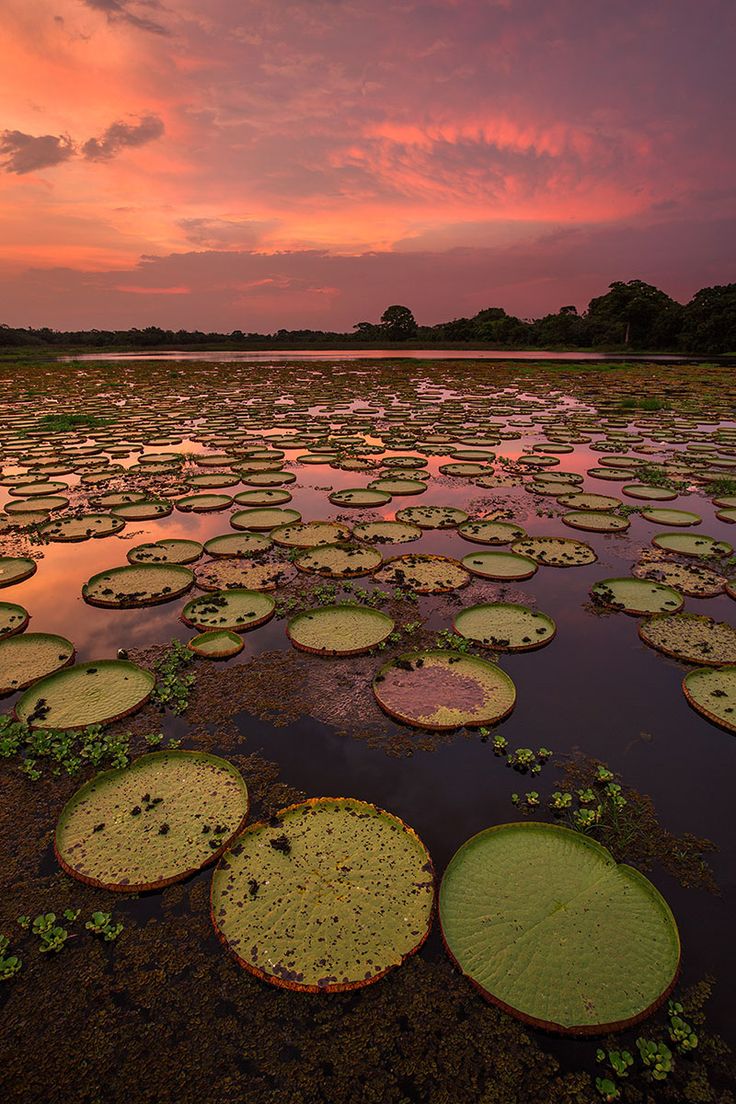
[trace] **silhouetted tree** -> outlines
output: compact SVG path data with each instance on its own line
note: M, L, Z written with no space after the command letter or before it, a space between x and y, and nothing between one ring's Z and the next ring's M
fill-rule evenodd
M684 308L681 338L682 345L687 351L709 353L719 353L736 351L736 283L727 284L701 289Z
M414 315L409 308L401 305L390 305L383 313L380 320L384 336L390 340L397 341L406 340L416 336L418 328Z
M611 284L606 294L590 301L586 317L594 344L628 345L638 349L669 347L675 344L682 321L682 307L659 289L640 280L632 280L627 282L618 281Z

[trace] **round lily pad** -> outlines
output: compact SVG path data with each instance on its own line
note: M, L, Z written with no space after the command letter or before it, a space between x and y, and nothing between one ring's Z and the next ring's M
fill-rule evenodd
M725 577L695 562L681 563L663 557L635 564L632 572L637 578L650 579L674 587L686 596L704 598L713 597L723 592L726 582Z
M67 543L80 542L94 538L104 538L120 532L125 527L125 520L110 514L88 514L77 517L69 517L52 519L41 526L38 531L49 541Z
M349 798L318 798L284 809L275 820L248 826L220 862L211 881L211 916L217 935L246 970L275 985L304 992L325 992L355 989L373 983L420 948L429 933L434 901L434 879L431 858L417 835L398 818L369 803Z
M308 548L325 545L330 545L347 540L350 536L350 530L347 526L333 522L323 521L309 521L283 525L271 530L270 536L274 543L283 547Z
M225 534L213 537L205 542L204 549L212 558L235 558L244 557L267 550L273 545L269 536L258 533L244 531L239 533Z
M82 786L65 805L56 827L54 847L60 865L70 875L90 885L121 892L134 893L162 888L185 878L217 860L246 821L248 810L248 790L238 770L224 759L201 752L166 750L143 755L126 768L104 771Z
M227 557L215 560L201 565L196 572L196 582L198 587L205 590L216 591L234 588L249 590L272 590L296 576L295 568L289 563L276 562L270 563L258 563L247 559Z
M436 731L449 730L465 726L481 726L495 723L509 714L515 705L516 693L512 680L503 670L486 660L448 650L433 650L408 653L391 661L380 669L373 682L374 695L382 709L397 720L412 726Z
M538 568L537 563L530 558L516 553L504 551L478 551L467 554L461 561L463 566L474 575L484 578L503 580L516 580L527 579L534 575Z
M614 497L588 492L581 492L577 491L560 495L557 499L558 503L566 508L573 510L594 511L610 511L621 505L621 499Z
M546 537L528 537L512 543L512 551L531 558L542 565L560 567L582 566L595 562L597 558L595 551L588 545L582 542L568 538Z
M655 535L652 539L652 543L655 547L683 555L700 557L721 556L728 556L732 554L733 548L729 543L703 534L685 533L663 533Z
M241 530L268 531L284 524L301 521L301 514L297 510L289 508L285 509L264 507L240 510L230 515L230 524L235 529Z
M678 612L684 603L682 595L673 588L653 581L630 577L604 579L594 584L590 594L594 601L610 608L635 615Z
M244 641L237 633L227 630L215 630L201 633L187 642L188 648L196 654L204 658L215 659L225 659L237 655L244 648Z
M667 487L663 487L654 485L638 484L629 484L622 487L623 493L629 497L643 500L656 501L666 501L673 500L678 497L677 492Z
M185 496L176 500L177 509L184 512L211 512L224 509L232 504L232 496L224 494L200 493Z
M137 564L109 569L93 576L82 588L82 594L85 600L92 605L108 608L134 608L158 604L175 599L190 589L194 581L192 570L177 564Z
M454 618L453 627L461 636L496 650L508 652L530 651L548 644L555 637L556 629L554 621L548 616L523 605L499 602L479 604L460 611Z
M645 520L658 524L662 524L674 526L694 526L702 523L702 518L698 514L688 511L666 508L653 508L642 510L641 515Z
M68 667L36 682L23 694L15 708L17 718L33 728L77 729L96 724L106 724L135 712L147 701L153 689L155 680L152 674L131 662L123 660L99 660Z
M682 686L686 699L695 710L712 722L732 732L736 732L736 665L716 668L710 667L699 668L688 673L683 680Z
M357 577L371 573L383 562L380 552L374 548L356 543L344 542L302 549L295 557L294 564L299 570L332 578L344 578Z
M158 541L136 546L128 552L127 558L131 564L173 564L184 565L192 563L201 557L204 548L199 542L191 540L166 538Z
M30 617L27 610L22 606L12 603L0 602L0 640L5 639L23 632L29 623Z
M154 500L144 500L137 502L122 505L111 508L114 516L129 521L153 520L167 516L172 513L173 506L169 502Z
M721 509L716 512L716 517L720 520L727 523L732 524L736 523L736 507L730 507Z
M0 557L0 588L11 586L21 582L35 574L37 567L36 560L24 557Z
M720 666L736 663L736 628L726 622L718 622L707 616L689 613L677 613L670 615L660 615L642 622L639 627L639 635L644 642L667 655L682 661L699 665Z
M385 640L393 630L395 624L392 618L380 611L353 603L345 603L320 607L295 615L288 623L287 634L292 643L301 650L321 655L355 655L367 652Z
M74 662L75 652L73 644L64 637L52 634L38 633L25 633L0 640L0 694L8 694L26 688L38 680L50 675Z
M225 591L203 595L188 602L182 611L181 618L185 623L200 630L227 629L239 632L254 628L270 620L275 610L275 600L269 595L259 591L232 589Z
M335 505L345 508L373 508L382 506L391 501L391 495L385 491L367 488L347 488L332 492L329 496L329 501Z
M427 490L427 483L423 481L409 478L387 477L383 477L373 481L368 485L369 489L377 490L392 496L400 496L404 495L408 496L420 494Z
M389 560L376 572L375 578L378 583L408 588L422 594L446 593L466 586L471 580L471 575L459 561L449 557L425 554L406 554Z
M240 505L251 507L278 506L291 501L293 495L288 491L281 488L263 488L240 492L234 496L234 502Z
M625 517L598 510L577 510L564 514L561 519L563 523L575 529L594 532L613 533L626 531L630 526L629 520Z
M354 526L353 535L357 540L367 543L384 543L393 544L408 543L418 539L423 535L420 527L407 522L387 520L379 521L360 523Z
M504 545L526 536L526 531L521 527L510 522L492 519L470 519L461 524L458 529L458 533L465 539L472 542L489 545Z
M438 899L443 939L453 961L488 999L529 1024L570 1034L602 1034L634 1025L653 1012L671 991L679 971L680 943L676 923L664 899L645 877L629 866L619 865L603 846L582 833L554 825L529 823L496 825L471 838L455 853L444 874Z
M422 529L443 529L454 528L466 521L468 517L467 512L457 508L446 506L412 506L403 508L397 511L396 516L397 520L410 523Z

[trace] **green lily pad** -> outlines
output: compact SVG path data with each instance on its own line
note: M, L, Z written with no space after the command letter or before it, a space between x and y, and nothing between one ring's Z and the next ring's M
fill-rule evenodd
M38 633L25 633L0 640L0 694L9 694L26 688L38 680L50 675L74 662L75 652L74 645L64 637L52 634Z
M375 490L388 494L390 496L400 496L404 495L408 496L420 494L426 491L428 486L426 482L419 480L407 478L389 477L383 477L373 481L368 485L368 489Z
M260 626L270 620L275 610L275 600L269 595L259 591L234 589L200 596L187 603L182 611L181 618L186 624L201 630L222 629L240 632Z
M657 501L667 501L677 499L678 493L670 488L653 485L639 484L629 484L622 487L622 492L629 497L642 500Z
M408 588L422 594L446 593L466 586L471 580L471 575L460 562L452 558L436 555L406 554L388 560L376 573L375 578L380 584Z
M409 543L422 537L422 531L420 527L406 522L387 520L361 523L354 526L353 535L355 539L365 543L388 544L394 544Z
M309 548L326 545L332 545L349 539L351 530L347 526L333 522L323 521L312 521L310 522L300 522L279 526L271 530L270 536L274 543L283 547L300 548Z
M204 658L215 659L225 659L239 654L245 645L241 636L234 632L226 630L215 630L201 633L187 642L187 647L196 654Z
M127 768L104 771L82 786L65 805L56 827L54 845L57 858L65 872L90 885L121 892L134 893L162 888L187 877L217 860L248 818L248 790L238 770L225 760L202 752L166 750L143 755Z
M237 511L230 516L230 523L233 528L239 530L268 531L282 525L301 521L301 514L297 510L289 508L285 509L264 507L265 508L253 508Z
M137 563L131 565L109 569L92 576L82 588L82 595L89 604L106 608L135 608L158 604L175 599L188 591L194 583L194 575L191 570L178 564Z
M113 516L129 521L153 520L171 515L173 508L169 502L144 500L135 503L125 504L112 508Z
M37 567L36 560L24 557L0 557L0 588L6 587L20 583L35 574Z
M245 531L239 533L225 534L213 537L205 542L204 549L209 556L216 558L238 558L245 557L265 551L272 547L272 542L269 536L258 533Z
M23 632L29 623L30 617L27 610L22 606L12 603L0 602L0 640L5 639Z
M431 650L408 653L391 661L380 669L373 682L374 695L382 709L391 716L405 724L435 731L449 730L465 726L484 726L497 722L510 713L516 700L516 691L512 680L503 670L486 660L448 650Z
M318 798L284 809L276 820L249 826L223 856L212 878L211 913L217 935L245 969L274 985L306 992L325 992L355 989L371 984L419 949L429 932L434 900L434 879L430 857L418 836L399 819L369 803L349 798Z
M454 619L453 628L463 637L499 651L516 652L532 650L548 644L555 636L556 628L554 621L548 616L523 605L499 602L478 604L460 611Z
M682 685L686 699L695 710L712 722L732 732L736 732L736 665L716 668L710 667L699 668L690 672L684 677Z
M109 514L88 514L77 517L69 517L53 519L43 524L39 529L40 534L46 539L53 542L69 543L80 542L94 538L104 538L120 532L125 527L125 519Z
M446 506L412 506L400 509L396 513L396 519L417 526L422 529L444 529L455 528L469 519L467 512L457 508Z
M153 690L155 680L152 674L131 662L122 660L99 660L68 667L36 682L23 694L15 708L17 718L33 728L77 729L96 724L106 724L131 714L144 705Z
M484 578L503 580L520 580L530 578L538 569L537 563L529 557L506 551L480 551L466 554L461 561L463 566L474 575Z
M526 536L526 531L521 527L510 522L492 519L470 519L461 524L458 529L458 533L465 539L472 542L489 545L505 545Z
M514 541L511 547L512 551L531 558L540 564L548 566L563 567L583 566L595 562L597 558L595 551L588 545L582 542L567 538L547 537L530 537Z
M391 501L391 495L385 491L366 488L347 488L332 492L328 497L330 502L343 508L373 508L382 506Z
M250 507L257 507L280 506L292 500L291 492L281 488L263 488L240 492L234 496L234 502L239 505Z
M725 577L697 563L688 562L683 564L662 557L638 563L633 568L633 573L637 578L650 579L674 587L686 596L704 598L713 597L723 592L726 582Z
M247 559L227 557L205 563L196 570L196 585L204 590L213 591L227 590L233 588L258 591L271 590L295 577L296 571L290 563L277 562L267 563L258 563Z
M193 563L201 557L204 548L198 541L168 538L153 542L139 545L131 549L127 554L128 561L132 564L171 564L184 565Z
M557 499L558 503L568 509L587 511L610 511L621 505L621 499L614 497L588 492L581 492L577 491L560 495Z
M630 526L629 520L625 517L598 510L577 510L564 514L561 519L563 523L575 529L593 532L612 533L626 531Z
M323 606L298 614L288 622L287 634L294 645L301 650L321 655L355 655L367 652L381 643L390 635L395 626L393 619L380 611L353 603L343 603L330 606Z
M693 512L668 508L652 508L642 510L641 515L645 520L658 524L662 524L674 526L694 526L702 523L701 516Z
M526 1022L539 1027L571 1034L603 1034L638 1023L661 1004L673 987L679 970L680 944L676 923L666 902L648 880L631 867L617 864L605 847L581 833L554 825L527 822L489 827L463 844L449 863L440 887L439 910L443 937L450 957L489 1000Z
M232 496L224 494L199 493L185 496L176 500L177 509L184 512L194 512L198 513L218 511L226 508L232 504Z
M728 556L732 554L733 548L729 543L703 534L685 533L663 533L655 535L652 539L652 543L655 547L683 555L700 557L721 556Z
M331 578L347 578L363 576L372 573L383 562L380 552L374 548L356 543L343 542L338 544L321 545L301 550L294 559L294 564L299 570Z
M642 622L639 627L639 635L644 642L667 655L682 661L699 665L720 666L736 663L736 628L725 622L718 622L707 616L689 613L677 613L670 615L660 615Z
M630 577L604 579L595 583L591 590L591 597L596 602L613 609L635 615L679 612L684 602L681 594L673 588L653 581Z

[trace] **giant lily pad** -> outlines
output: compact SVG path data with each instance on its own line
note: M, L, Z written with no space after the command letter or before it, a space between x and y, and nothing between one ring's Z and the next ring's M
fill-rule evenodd
M479 604L460 611L455 617L453 627L462 636L494 650L513 652L528 651L544 646L552 640L556 632L555 622L548 616L523 605L499 602Z
M732 732L736 732L736 665L716 668L708 667L697 669L688 673L683 680L682 686L686 699L695 710L712 722Z
M64 807L57 825L54 844L57 857L65 872L90 885L127 893L158 889L183 879L216 860L245 823L248 811L248 792L244 781L234 766L217 756L192 751L166 750L143 755L126 768L103 772L81 787Z
M354 655L364 653L382 643L394 629L394 622L392 618L378 610L352 603L345 603L329 606L323 606L298 614L288 622L287 634L294 645L299 649L321 655Z
M201 633L187 642L187 647L196 654L204 658L215 659L224 659L232 657L240 653L245 645L241 635L228 630L214 630Z
M654 523L675 526L692 526L702 524L702 518L697 514L693 512L669 508L649 508L641 511L641 516L646 520Z
M597 559L596 553L589 545L573 539L541 536L539 537L530 537L514 541L512 545L512 551L529 557L543 565L559 567L567 567L587 565L593 562Z
M12 603L0 602L0 640L10 637L23 632L29 623L29 615L26 609L19 605Z
M377 583L409 588L419 593L427 594L444 593L467 586L472 577L459 561L448 557L432 555L406 554L389 560L379 569L375 576Z
M366 487L364 488L347 488L334 491L328 496L330 502L343 508L374 508L382 506L391 501L391 495L385 491Z
M108 608L134 608L159 604L178 597L190 589L194 581L192 570L177 564L136 564L109 569L92 576L82 589L83 598L92 605Z
M54 542L80 542L93 538L104 538L120 532L125 527L125 520L110 514L87 514L82 516L52 519L40 527L39 531L45 539Z
M649 579L672 586L685 595L702 598L714 597L723 592L726 582L725 577L697 563L680 563L663 557L638 563L633 568L633 573L637 578Z
M331 545L348 539L350 535L350 530L347 526L333 522L323 521L312 521L310 522L301 522L279 526L271 530L270 537L275 544L285 547L300 548L310 548L325 545Z
M95 724L109 723L134 712L144 704L152 692L155 680L153 675L131 662L122 660L99 660L68 667L36 682L22 696L14 709L18 718L33 728L75 729Z
M736 628L726 622L718 622L707 616L688 613L677 613L669 615L660 615L644 621L639 627L639 635L644 642L667 655L687 663L711 666L721 666L736 663Z
M213 537L205 542L204 549L210 556L217 558L235 558L246 557L259 552L265 551L272 547L272 542L269 536L259 533L243 531L239 533L225 534Z
M483 578L502 580L520 580L530 578L538 569L537 563L529 557L506 551L480 551L466 554L461 561L464 567L473 574Z
M636 615L678 612L683 606L683 597L673 588L653 581L629 577L602 579L591 588L591 596L595 602L616 610Z
M630 522L626 517L597 510L576 510L562 515L563 523L575 529L584 531L610 533L622 532L630 528Z
M396 516L397 520L410 523L424 529L441 529L454 528L466 521L468 517L467 512L455 507L443 506L413 506L403 508L397 511Z
M469 519L461 524L458 529L458 533L468 541L489 545L505 545L526 536L526 531L521 527L511 522L492 519Z
M284 809L275 821L248 826L219 863L212 880L211 913L217 934L245 969L274 985L309 992L327 992L359 988L374 982L420 948L429 931L434 899L434 882L431 860L419 837L399 819L369 803L348 798L318 798Z
M288 581L297 574L290 563L257 563L251 560L239 558L221 558L201 565L196 571L196 583L201 589L215 591L237 588L249 590L271 590Z
M389 715L406 724L436 731L449 730L463 726L480 726L495 723L510 713L515 703L516 691L511 678L497 666L477 657L465 655L449 650L414 651L393 660L381 668L373 682L373 690L378 703Z
M453 960L486 997L510 1013L535 1026L573 1034L601 1034L636 1024L656 1009L672 989L679 969L680 943L676 923L664 899L646 878L629 866L619 865L603 846L583 834L554 825L527 823L492 826L463 844L448 865L440 888L439 907L444 942Z
M655 547L682 555L703 557L732 555L733 549L728 542L720 541L710 536L702 534L669 532L655 535L652 539L652 543Z
M203 547L199 542L185 539L168 538L153 542L139 545L131 549L127 554L127 558L130 563L153 564L189 564L199 559L203 551Z
M353 528L353 538L366 543L382 543L393 544L408 543L418 539L423 535L420 527L407 522L388 520L379 520L379 521L360 523Z
M284 509L275 507L264 507L262 508L251 508L237 511L230 516L230 523L233 528L239 530L268 531L284 524L301 521L301 514L297 510L289 508Z
M37 564L35 560L24 557L0 557L0 588L11 586L21 582L33 575L37 569Z
M239 632L256 627L268 621L273 615L275 608L274 599L266 593L250 590L233 589L201 596L192 600L185 605L181 618L187 624L201 630L218 629L233 630Z
M37 680L45 677L73 663L75 652L73 644L64 637L52 634L38 633L27 633L0 640L0 694L6 694L25 689Z
M381 553L374 548L356 543L344 542L307 548L300 551L294 559L294 563L299 570L332 578L350 578L370 574L382 563Z

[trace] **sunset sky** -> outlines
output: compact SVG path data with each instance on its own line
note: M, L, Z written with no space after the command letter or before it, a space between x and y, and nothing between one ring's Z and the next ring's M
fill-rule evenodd
M3 0L0 31L0 322L61 328L146 326L270 331L281 326L350 329L357 320L377 320L387 303L407 303L420 322L432 323L495 305L532 317L574 302L581 309L614 279L643 278L685 302L698 287L736 280L736 132L734 125L736 3L727 0L239 0Z

